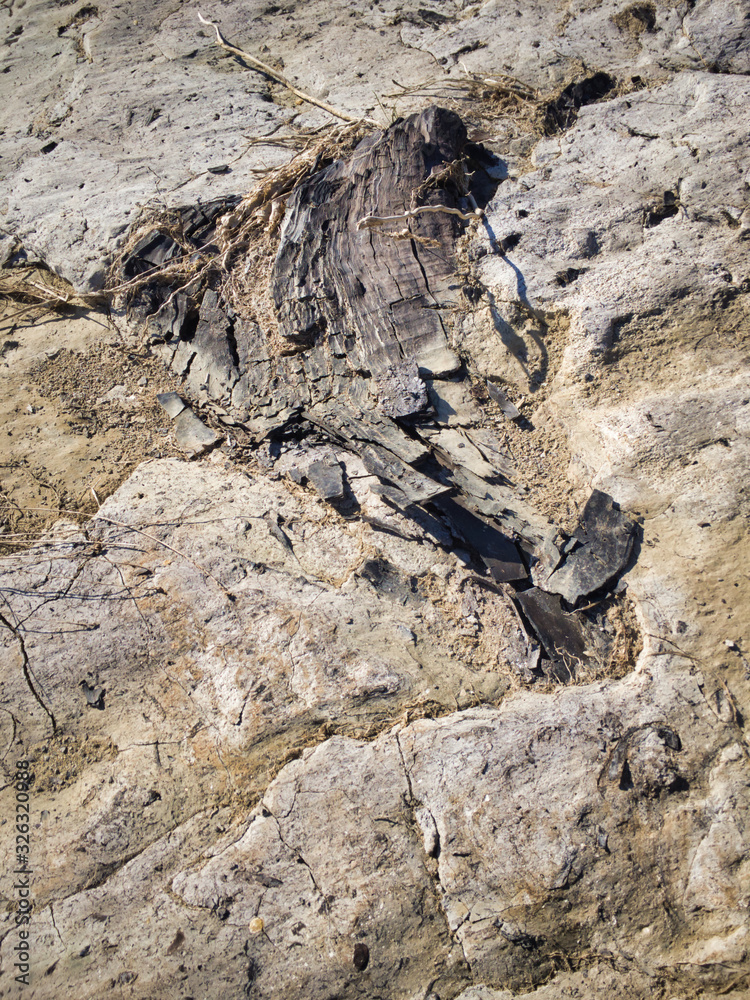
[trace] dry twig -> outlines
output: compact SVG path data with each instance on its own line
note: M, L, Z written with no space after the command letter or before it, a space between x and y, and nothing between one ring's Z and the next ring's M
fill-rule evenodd
M264 74L284 86L302 100L313 105L342 120L351 123L363 122L376 126L380 124L372 119L355 117L311 96L297 88L290 81L267 64L259 60L243 50L228 43L222 34L217 24L204 18L200 12L198 18L202 24L213 27L216 33L216 41L219 46L243 59L254 69Z
M465 213L458 209L439 205L437 206L420 206L398 215L381 217L373 215L364 217L357 222L357 230L376 228L388 222L395 222L404 221L423 213L438 213L451 214L468 221L483 217L484 213L482 209L477 208L471 213Z
M101 521L113 526L136 533L152 541L190 563L198 572L214 581L230 601L235 601L234 595L222 584L220 580L206 568L201 566L184 552L165 541L137 526L107 517L98 510L90 517L82 511L73 510L60 507L56 509L40 507L28 507L23 510L47 512L59 515L68 514L77 517L88 517L90 522ZM161 522L166 525L173 522Z
M204 567L202 567L185 553L154 535L136 526L106 517L98 510L91 520L100 520L117 527L137 533L179 556L191 564L198 572L214 581L230 601L235 601L234 595L220 582L217 577Z

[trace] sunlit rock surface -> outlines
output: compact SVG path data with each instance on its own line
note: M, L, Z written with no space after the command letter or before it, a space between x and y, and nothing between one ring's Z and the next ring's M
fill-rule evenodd
M257 437L249 448L206 386L207 358L186 338L181 349L195 358L175 375L184 399L217 431L217 445L201 459L147 461L82 525L63 520L38 544L2 558L0 727L6 783L23 757L32 761L30 997L374 997L507 1000L511 997L741 997L748 987L748 765L744 721L750 708L747 358L750 225L745 139L749 123L747 12L741 3L582 5L424 3L234 5L201 8L232 41L279 68L305 92L387 125L437 103L461 115L492 157L495 186L481 219L440 236L457 280L446 309L445 348L458 367L359 371L366 424L335 424L337 392L298 433L283 404L279 434L258 410L245 414ZM40 259L83 291L98 288L139 210L244 196L260 170L287 162L290 148L255 141L331 121L223 52L189 5L61 6L33 1L7 8L2 215L3 255L9 265ZM599 591L576 602L587 623L577 654L545 647L514 596L554 579L553 552L571 561L587 540L574 533L593 490L610 497L639 532L609 596ZM473 512L517 541L526 578L483 546L435 494L406 505L365 435L424 477L445 486L429 455L451 470L451 496L473 497ZM4 917L0 993L15 995L14 790L6 784L2 832ZM494 101L506 73L539 93L543 126ZM300 372L318 355L294 356Z

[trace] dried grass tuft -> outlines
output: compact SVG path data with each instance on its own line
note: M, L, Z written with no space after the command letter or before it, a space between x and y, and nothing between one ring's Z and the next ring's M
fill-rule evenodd
M238 315L255 321L265 330L272 345L275 339L276 321L270 293L270 277L279 242L279 232L289 197L306 178L331 162L348 154L373 127L365 121L327 128L325 133L299 134L288 139L299 147L297 153L283 166L266 171L237 205L219 217L210 247L200 250L186 235L178 212L161 207L153 207L144 211L124 242L110 270L107 293L125 306L139 290L155 283L170 286L170 294L159 309L164 310L178 294L184 294L196 304L209 282ZM180 247L179 257L123 281L125 263L143 238L156 230L168 236Z
M0 272L0 303L5 304L2 313L2 325L8 324L12 328L29 324L34 322L47 312L58 312L73 308L77 305L79 298L69 284L52 272L41 266L5 269ZM26 323L17 323L24 316L28 317Z
M279 244L279 232L289 198L305 179L328 164L347 155L372 128L365 121L328 129L323 137L308 137L303 148L285 165L268 173L258 180L236 208L222 217L217 227L216 242L220 249L221 290L225 299L239 315L254 319L272 338L277 329L269 288L272 266Z

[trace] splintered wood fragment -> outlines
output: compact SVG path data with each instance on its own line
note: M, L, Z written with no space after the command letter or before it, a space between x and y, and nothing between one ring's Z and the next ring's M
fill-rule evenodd
M385 484L389 484L401 494L406 505L421 504L450 491L450 486L438 482L410 467L391 452L375 444L361 444L357 452L368 471L375 475ZM386 485L386 495L388 495L388 490ZM402 505L397 501L397 507Z
M311 96L297 88L285 77L270 66L254 57L245 51L232 45L225 39L220 30L217 23L206 20L199 11L198 19L203 24L214 28L216 35L216 41L219 46L245 60L255 70L261 72L284 86L302 100L315 106L344 121L352 123L363 122L374 125L379 126L377 121L364 117L355 117Z
M343 409L339 403L334 407L324 409L304 410L302 416L322 429L330 435L349 445L353 445L355 450L361 443L373 443L388 451L407 464L419 463L429 455L429 449L420 442L407 435L397 424L374 413L367 414L356 410L351 402Z

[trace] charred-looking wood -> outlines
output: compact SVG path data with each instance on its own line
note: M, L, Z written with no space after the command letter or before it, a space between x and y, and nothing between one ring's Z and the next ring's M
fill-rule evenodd
M357 228L368 217L400 216L421 206L439 206L467 213L475 207L468 167L463 158L467 144L466 129L457 114L434 106L363 140L349 160L335 162L300 185L289 201L272 278L272 293L283 338L291 345L306 349L324 339L335 356L345 356L355 369L376 375L394 365L413 360L423 376L441 375L459 368L458 358L448 348L446 311L456 304L458 290L453 248L456 236L466 224L456 215L440 212L419 213L404 221Z
M488 584L513 588L518 616L541 663L528 668L529 675L563 683L595 675L615 645L603 610L591 620L574 608L593 591L603 597L637 553L637 528L606 494L593 490L573 537L565 538L516 489L522 477L481 415L447 333L466 283L456 275L455 240L495 192L489 153L467 141L464 123L453 113L435 106L363 139L348 158L334 161L299 182L289 197L270 279L279 337L232 309L222 295L221 254L214 270L203 270L203 285L175 294L166 279L140 285L130 299L130 313L182 380L186 395L217 404L235 439L244 433L246 443L290 434L305 438L311 458L296 475L332 504L358 510L336 450L355 453L379 483L371 487L385 502L425 526L438 543L459 547ZM220 223L221 202L177 211L178 220L138 237L122 263L125 279L193 253L207 258ZM485 396L511 420L521 416L500 387L489 381ZM451 414L475 414L457 429L451 425ZM275 524L272 528L284 545L289 541Z
M146 277L153 272L153 280L137 287L128 295L127 312L130 325L145 328L151 341L168 341L179 338L188 341L194 332L198 321L198 307L184 291L173 294L172 284L175 278L163 278L160 273L165 266L195 254L217 254L219 249L213 244L218 219L238 204L239 197L228 197L211 201L202 205L184 206L174 209L154 228L137 241L123 261L116 280L126 282L139 277ZM197 296L199 302L204 289Z

